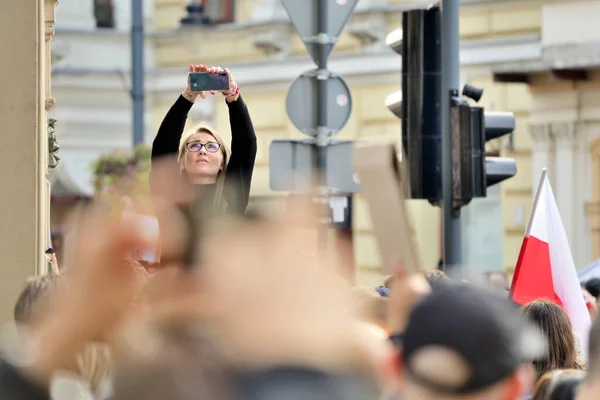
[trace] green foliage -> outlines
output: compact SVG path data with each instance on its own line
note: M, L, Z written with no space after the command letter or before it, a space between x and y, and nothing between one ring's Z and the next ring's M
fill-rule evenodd
M126 196L130 198L134 201L147 199L149 194L149 181L151 150L148 146L143 145L127 151L115 150L111 153L103 155L96 160L91 166L93 174L93 183L96 197L101 197L116 205Z

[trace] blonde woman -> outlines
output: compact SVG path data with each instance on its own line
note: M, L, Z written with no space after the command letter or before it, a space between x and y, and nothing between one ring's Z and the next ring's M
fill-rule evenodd
M163 121L153 142L152 157L153 162L162 157L177 157L181 172L189 184L197 188L197 200L210 214L233 213L244 213L248 204L251 180L257 149L256 138L252 122L247 108L240 95L239 87L228 70L217 67L210 68L205 65L189 65L189 72L228 72L230 85L229 90L222 92L229 111L232 140L231 151L216 131L205 125L183 134L188 113L198 97L206 99L205 92L194 92L189 89L189 76L187 86L168 112ZM210 91L213 95L218 92Z

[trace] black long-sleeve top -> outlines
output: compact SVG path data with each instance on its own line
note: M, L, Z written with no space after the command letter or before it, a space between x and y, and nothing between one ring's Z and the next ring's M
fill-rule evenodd
M237 101L226 103L228 107L232 139L231 144L231 156L226 171L224 196L228 206L228 212L244 214L249 201L251 182L257 150L257 141L253 125L246 105L240 95ZM164 118L152 145L152 162L165 156L171 156L176 157L188 114L194 104L180 95Z
M50 395L47 388L39 386L35 383L23 375L20 370L4 360L0 359L0 399L11 400L50 400Z
M359 377L342 377L328 374L313 368L280 366L268 371L252 373L237 377L236 390L240 399L245 400L322 400L369 400L377 397L376 393ZM50 395L47 388L39 386L24 376L20 370L0 358L0 398L4 400L50 400ZM116 397L121 397L118 393Z

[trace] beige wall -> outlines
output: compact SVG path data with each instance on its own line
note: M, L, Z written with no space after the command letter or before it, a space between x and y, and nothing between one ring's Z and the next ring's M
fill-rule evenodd
M514 267L531 205L531 144L527 126L530 103L530 96L526 85L514 84L495 84L488 67L463 68L463 73L471 83L484 87L485 92L482 104L490 108L515 112L517 117L517 129L514 136L514 148L508 149L505 140L494 145L501 150L503 156L514 157L518 164L518 176L502 185L502 204L504 237L503 250L505 268L510 271ZM232 26L171 33L157 40L157 66L166 68L183 66L191 62L222 64L264 61L264 55L252 45L251 36L256 32L274 28L266 25L248 24L236 27ZM503 38L528 34L540 34L542 1L516 1L502 1L464 6L461 11L461 39ZM258 196L273 195L268 189L268 148L271 138L302 137L288 121L285 110L286 84L276 91L244 87L245 98L250 107L259 139L259 151L252 195ZM383 105L385 97L400 86L400 74L386 85L368 86L361 84L351 85L354 107L350 121L341 134L340 138L400 139L400 123ZM411 202L411 212L415 229L415 235L424 265L429 268L435 266L440 256L440 209L433 208L424 202ZM361 268L361 282L371 284L380 278L377 253L371 230L369 219L362 201L358 195L355 210L355 250L357 262ZM155 25L162 29L176 28L184 10L184 0L156 0ZM334 50L336 54L361 52L360 42L344 32ZM237 22L247 21L256 0L243 0L237 10ZM228 128L225 106L217 106L217 127L227 136ZM384 14L388 31L398 28L401 22L401 12ZM307 56L300 38L293 34L291 56ZM154 123L157 127L172 98L167 96L167 101L157 105L154 111ZM389 4L405 4L413 1L389 0ZM352 20L367 18L365 14L353 15ZM281 25L277 29L293 29L287 25ZM522 214L521 220L515 217Z
M2 193L0 197L0 219L3 225L0 234L0 321L12 320L12 308L26 278L37 273L45 273L46 266L44 253L48 246L49 212L49 189L46 177L48 163L46 106L50 107L53 101L46 101L49 94L48 54L45 39L49 40L53 33L54 1L49 1L45 5L43 0L24 1L20 0L4 0L0 14L0 75L11 79L3 79L3 95L0 99L0 130L2 134L2 145L0 149L0 168L3 172L0 182Z

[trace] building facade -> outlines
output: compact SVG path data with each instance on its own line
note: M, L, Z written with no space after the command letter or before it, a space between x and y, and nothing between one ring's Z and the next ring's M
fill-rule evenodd
M0 149L0 162L3 172L1 180L0 215L3 223L0 232L0 323L12 321L12 310L23 283L30 276L46 273L48 269L48 259L45 254L49 244L50 185L47 178L50 167L48 135L49 125L48 112L55 102L51 89L50 72L51 49L50 45L54 32L56 0L39 0L31 1L9 0L3 2L0 14L0 48L3 56L0 62L0 71L3 77L3 95L0 101L0 128L2 132L2 145Z
M598 97L593 55L598 35L585 20L599 6L600 1L488 0L463 0L461 8L461 81L482 87L485 92L480 104L490 110L515 112L518 127L510 138L491 143L488 150L517 160L519 174L491 190L487 199L476 199L462 211L464 263L488 270L503 269L510 273L514 267L531 208L532 198L542 167L548 168L578 267L600 256L600 161L600 146L596 142L594 113ZM188 63L229 66L241 86L252 115L258 137L259 148L252 190L252 204L285 205L287 194L270 191L268 182L269 144L271 140L303 137L290 123L285 110L285 95L294 78L314 66L278 0L203 0L207 13L204 26L182 24L189 0L156 0L145 3L147 72L146 77L147 142L151 140L168 108L185 86ZM61 166L55 174L53 192L61 200L74 193L91 194L89 165L100 153L131 145L131 101L129 97L129 2L124 0L62 0L54 48L61 58L55 65L53 88L61 100L54 109L61 148ZM330 69L344 78L352 91L353 111L349 122L337 137L345 139L400 141L400 121L383 105L387 96L401 87L401 58L384 45L386 34L401 26L401 13L412 3L405 0L360 0L330 59ZM359 194L353 198L353 238L354 258L362 284L377 284L383 276L367 210ZM425 202L410 200L415 239L424 268L434 268L441 256L441 211ZM226 138L229 134L227 111L220 98L199 100L190 114L189 127L202 121L213 124ZM112 21L94 13L104 2L113 5ZM582 32L580 26L589 26L592 31ZM60 214L58 205L52 211Z
M301 73L313 67L300 39L290 23L279 1L233 1L234 23L192 28L180 25L180 18L184 17L186 1L182 0L155 0L156 52L157 79L154 94L153 124L155 128L185 82L185 69L188 63L224 64L230 68L243 89L243 94L250 108L259 138L259 150L252 194L256 201L276 198L282 194L271 192L268 186L268 147L271 140L277 138L297 138L301 136L289 122L285 110L285 95L292 81ZM531 204L531 143L527 127L531 98L527 85L521 83L495 84L492 67L497 64L533 59L539 56L539 22L542 3L533 1L469 1L463 5L461 13L461 56L463 81L483 87L485 92L482 102L486 108L516 112L518 127L510 143L496 143L496 150L504 155L516 157L520 170L518 176L503 184L496 197L480 201L465 212L465 252L473 260L489 259L489 253L495 256L497 264L483 268L513 269ZM401 86L401 58L385 46L386 34L401 26L401 14L409 2L399 0L381 1L361 0L333 52L330 61L330 69L344 78L350 87L353 99L353 110L349 123L339 134L339 138L400 141L400 122L384 105L385 98ZM382 273L367 211L361 197L357 194L354 201L354 250L361 283L370 284L379 281ZM441 255L440 210L424 202L410 200L410 206L416 242L425 268L435 267ZM214 109L213 122L221 132L228 134L226 107L210 104L192 122L209 118L208 112ZM476 222L491 214L504 215L496 226ZM469 247L470 242L487 237L489 242ZM472 250L482 246L491 249L487 254ZM516 209L521 210L520 218L512 217Z
M93 195L91 164L101 155L117 150L128 150L132 145L131 68L130 34L131 28L131 0L61 0L57 8L56 34L53 43L53 92L60 100L52 110L51 115L56 121L56 128L60 151L60 162L51 175L52 191L52 205L51 210L53 237L56 246L60 247L65 217L74 204ZM153 69L154 56L150 29L145 48L145 66L149 72ZM144 18L146 25L150 25L153 10L151 2L145 2ZM148 115L147 132L151 127L151 119Z
M541 6L536 18L540 43L538 56L534 59L497 65L493 69L497 82L520 82L527 85L530 93L530 102L528 127L532 150L532 189L537 186L540 170L546 166L550 178L576 265L581 267L600 257L600 113L600 57L600 27L592 23L592 16L600 12L600 3L596 1L573 1L569 2L547 2Z

